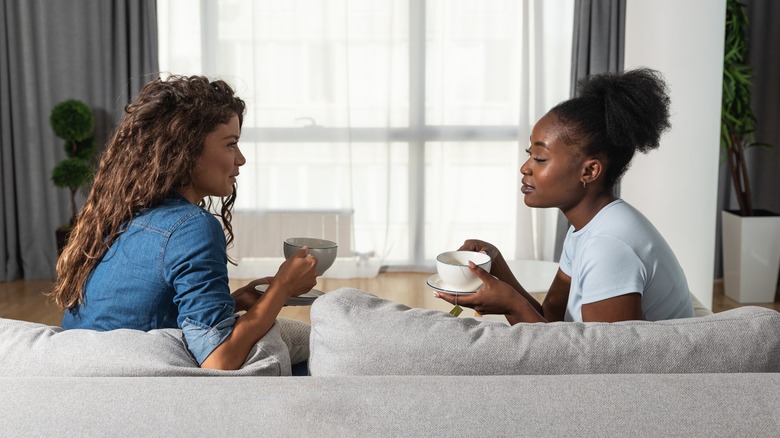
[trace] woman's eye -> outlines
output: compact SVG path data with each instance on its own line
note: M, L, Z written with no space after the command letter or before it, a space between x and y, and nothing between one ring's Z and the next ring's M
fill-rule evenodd
M532 156L530 149L531 148L527 149L526 148L526 152L534 161L539 162L544 162L547 160L542 158Z

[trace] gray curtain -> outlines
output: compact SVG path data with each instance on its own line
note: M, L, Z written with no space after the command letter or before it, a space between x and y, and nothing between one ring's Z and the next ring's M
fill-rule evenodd
M577 81L589 75L610 72L618 72L622 70L624 65L625 16L626 0L575 0L572 55L571 96L575 97Z
M577 81L589 75L610 72L619 72L623 70L624 62L625 20L626 0L575 0L572 54L571 97L575 97ZM555 261L559 261L563 243L569 224L564 215L559 212L555 250Z
M757 120L756 140L773 145L771 149L752 148L748 150L748 172L750 179L754 208L768 210L780 215L780 122L780 51L780 28L777 24L780 20L780 2L773 0L746 0L749 21L748 34L749 43L748 60L753 69L754 78L751 105ZM722 277L722 247L720 221L720 209L739 209L726 164L722 163L720 168L718 206L718 219L715 269L716 277Z
M0 0L0 154L0 281L19 279L54 278L56 258L55 229L66 222L69 216L69 192L55 187L50 178L53 166L66 157L61 142L53 133L48 122L50 111L56 103L70 98L82 100L94 110L96 123L95 136L99 150L121 116L124 106L158 70L156 0Z

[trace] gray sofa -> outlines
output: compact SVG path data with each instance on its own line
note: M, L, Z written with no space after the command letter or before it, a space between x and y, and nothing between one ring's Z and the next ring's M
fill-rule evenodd
M230 372L198 369L187 353L177 330L93 332L67 331L38 324L0 319L0 392L5 402L0 415L0 436L232 436L254 434L282 436L780 436L780 313L761 307L745 307L713 315L663 322L517 324L513 327L497 322L454 317L442 312L410 308L346 287L326 294L315 302L311 309L310 377L290 377L289 351L276 325L255 347L242 370Z

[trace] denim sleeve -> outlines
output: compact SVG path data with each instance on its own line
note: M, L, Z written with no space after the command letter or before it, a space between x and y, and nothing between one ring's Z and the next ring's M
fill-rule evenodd
M178 309L177 323L182 330L185 343L199 365L230 335L237 317L234 312L234 301L230 293L228 282L226 244L224 233L218 220L204 210L184 219L175 229L171 235L165 249L163 270L166 283L171 284L175 291L174 301Z
M228 336L232 332L233 326L237 318L237 314L232 314L212 327L186 317L181 326L185 344L192 355L200 366L215 348L222 343Z

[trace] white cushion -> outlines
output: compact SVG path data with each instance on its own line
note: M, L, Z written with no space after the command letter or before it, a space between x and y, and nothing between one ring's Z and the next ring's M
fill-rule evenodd
M180 329L160 329L147 332L125 329L102 332L81 329L67 330L54 326L0 318L0 376L171 376L228 375L278 376L292 374L288 350L280 335L279 325L275 324L267 334L254 346L242 368L234 371L223 371L200 368L185 347Z
M481 321L471 318L456 318L444 312L411 308L353 289L343 288L327 294L314 302L311 312L312 327L309 366L311 376L363 375L482 375L561 374L780 372L780 313L762 307L744 307L708 316L655 322L631 321L616 323L575 323L561 322L542 324L523 323L510 326L499 322Z

